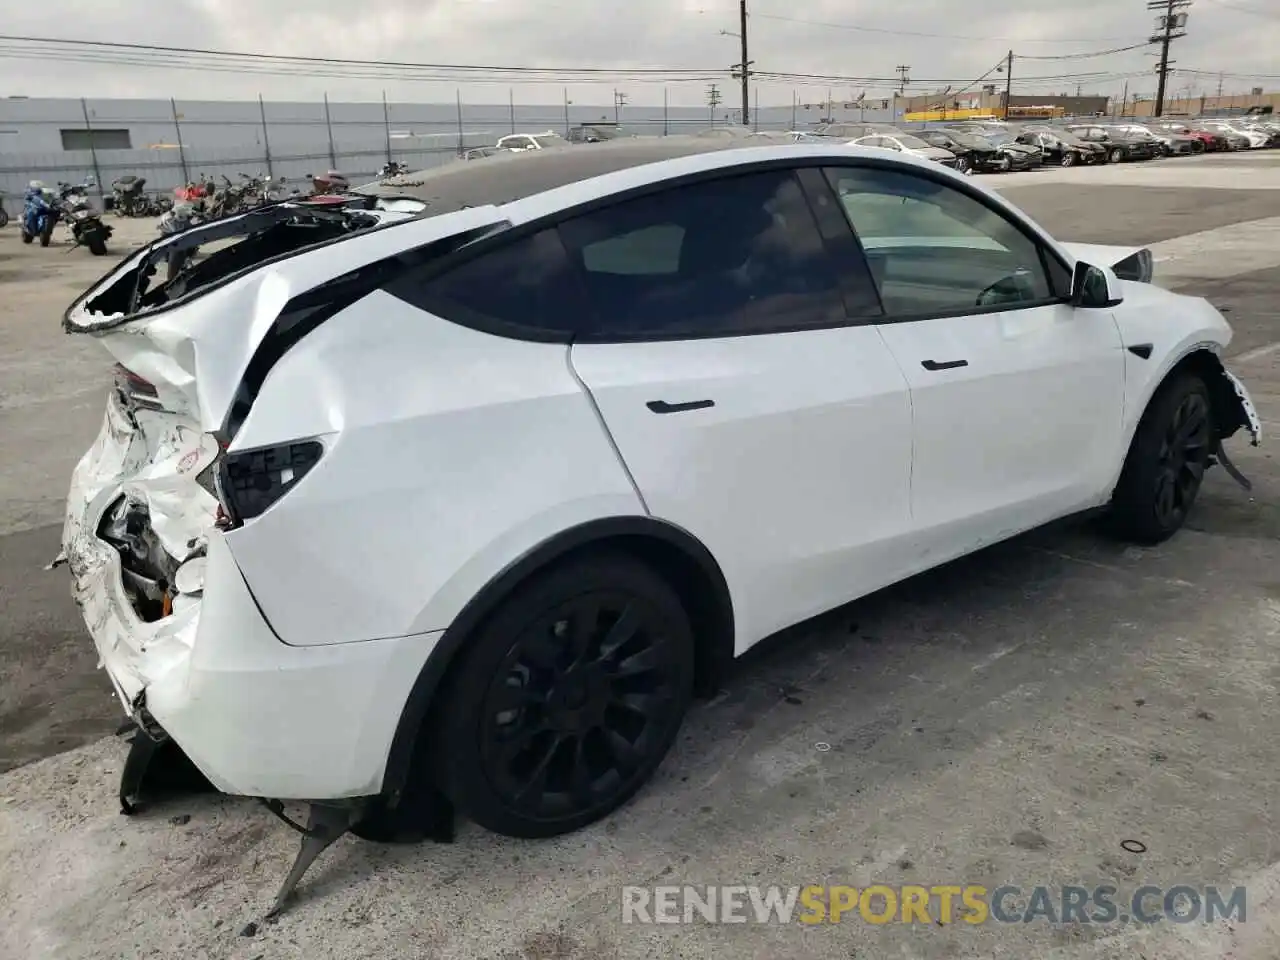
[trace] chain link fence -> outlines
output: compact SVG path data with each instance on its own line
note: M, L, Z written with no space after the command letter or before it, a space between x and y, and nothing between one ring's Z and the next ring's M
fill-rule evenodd
M465 104L459 94L454 103L438 104L240 101L0 99L0 193L10 214L17 213L30 180L79 183L95 178L99 195L111 193L111 182L126 174L146 178L145 193L171 196L174 189L199 179L237 180L240 174L282 176L289 182L304 184L308 175L337 169L355 183L371 180L384 163L397 161L419 170L455 160L465 149L492 144L509 133L566 132L575 125L617 121L632 134L661 135L694 132L716 125L741 123L739 110L665 106L627 105L622 109L566 101L560 105L497 104ZM852 104L805 104L796 98L792 106L753 109L752 126L762 131L810 127L822 119L887 123L892 113Z

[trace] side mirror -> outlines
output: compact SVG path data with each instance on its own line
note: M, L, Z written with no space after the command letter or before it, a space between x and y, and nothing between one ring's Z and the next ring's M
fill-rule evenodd
M1112 271L1077 261L1072 274L1070 302L1072 306L1079 308L1105 308L1118 305L1122 300L1119 281Z

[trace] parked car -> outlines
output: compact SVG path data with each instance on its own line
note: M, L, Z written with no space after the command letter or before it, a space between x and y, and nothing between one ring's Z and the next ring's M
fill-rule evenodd
M138 250L72 303L64 327L99 342L119 363L101 432L72 477L62 544L77 601L115 691L146 742L180 748L221 792L308 803L312 827L297 866L349 829L366 838L418 836L456 811L509 837L550 837L580 828L617 809L650 778L674 742L694 692L714 693L729 661L777 631L932 567L1056 519L1101 507L1114 534L1148 545L1173 537L1191 513L1204 471L1223 458L1226 438L1261 430L1246 391L1219 359L1232 331L1210 302L1152 285L1150 250L1061 243L997 193L911 153L833 145L759 144L678 136L448 165L366 187L342 209L285 202L198 227ZM221 242L172 288L149 283L170 245L205 244Z
M568 131L567 139L569 143L593 143L633 136L618 124L603 121L594 123L575 126Z
M1160 145L1152 136L1143 137L1131 135L1120 130L1098 125L1067 126L1066 129L1080 139L1088 142L1101 144L1106 150L1108 161L1114 163L1154 159L1161 155Z
M493 147L479 147L466 149L463 153L461 158L468 161L481 159L498 155L507 151L495 146Z
M988 128L979 133L969 129L958 128L970 136L979 137L985 142L991 143L1008 162L1008 169L1012 171L1020 171L1037 168L1043 165L1045 159L1043 151L1037 145L1018 142L1015 133L1006 128Z
M1016 136L1019 143L1035 146L1041 150L1044 162L1068 167L1081 164L1098 164L1107 162L1107 147L1100 143L1093 143L1080 139L1073 134L1062 129L1036 126L1029 126L1019 130Z
M513 134L501 137L496 144L497 149L517 152L550 149L568 146L568 141L551 130L540 134Z
M1228 121L1202 120L1197 125L1202 128L1222 133L1227 137L1232 149L1236 150L1247 149L1258 149L1266 146L1268 138L1264 135L1254 132Z
M1210 152L1218 152L1230 149L1230 145L1225 135L1217 131L1193 127L1181 121L1164 121L1152 123L1150 127L1158 137L1163 131L1178 135L1191 137L1200 141L1205 151Z
M831 122L816 126L812 132L817 135L840 140L847 142L851 140L877 133L888 132L896 132L896 128L889 124L860 122Z
M851 145L879 148L904 153L939 163L952 168L959 168L958 159L951 151L934 146L912 134L900 132L879 133L850 141Z
M1109 124L1107 129L1117 130L1135 136L1152 138L1159 146L1161 153L1165 156L1185 156L1205 152L1205 144L1201 139L1154 126L1135 123Z
M994 144L968 132L936 128L916 131L915 135L929 145L948 151L955 157L957 169L963 172L991 172L1008 170L1011 165L1010 157L1000 152Z

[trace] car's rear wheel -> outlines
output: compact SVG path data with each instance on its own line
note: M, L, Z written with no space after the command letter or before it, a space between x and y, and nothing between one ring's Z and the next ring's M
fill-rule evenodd
M1215 435L1209 391L1201 377L1188 373L1175 376L1159 389L1145 411L1133 439L1107 516L1112 531L1121 537L1145 544L1157 544L1169 538L1183 525L1196 498L1213 450Z
M1071 151L1068 150L1063 152L1061 160L1061 166L1068 167L1075 165L1077 159L1075 154Z
M470 639L456 668L450 671L433 734L439 786L460 810L482 826L505 835L530 838L560 835L596 821L627 801L656 770L676 737L691 696L694 673L694 640L689 620L674 590L648 566L621 553L583 557L552 568L516 590Z

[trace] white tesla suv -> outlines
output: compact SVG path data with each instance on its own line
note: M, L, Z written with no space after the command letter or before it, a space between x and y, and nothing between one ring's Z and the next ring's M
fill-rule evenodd
M1179 529L1225 439L1243 428L1258 442L1259 422L1242 387L1219 360L1230 327L1208 302L1151 286L1149 252L1062 244L997 195L932 161L837 144L738 145L731 141L676 137L619 141L580 151L541 151L392 178L341 205L284 203L217 222L136 252L72 305L65 325L98 338L119 363L101 434L73 474L63 545L85 621L127 713L154 739L176 743L220 791L346 810L361 836L401 836L424 818L430 795L504 835L550 836L588 824L625 802L664 759L695 690L712 689L726 661L782 628L1055 518L1103 507L1121 535L1156 543ZM216 248L165 283L157 265L192 245Z

